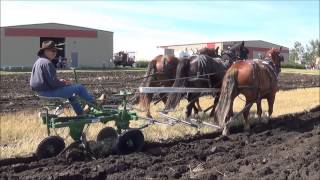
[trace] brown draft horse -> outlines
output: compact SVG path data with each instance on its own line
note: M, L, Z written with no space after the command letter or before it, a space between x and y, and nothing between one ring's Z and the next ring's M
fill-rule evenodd
M157 55L153 60L149 62L147 70L145 77L139 87L171 87L175 81L176 75L176 70L180 59L173 56L167 55L169 56ZM150 111L150 104L153 98L153 94L147 94L141 93L138 100L140 108L147 111L146 116L152 118ZM214 48L204 48L199 50L199 54L205 54L211 57L217 56L218 48L214 49ZM195 101L195 106L193 106L194 112L196 113L202 110L199 103L199 99ZM167 97L167 93L160 93L160 99L156 101L163 101L164 104L166 104Z
M179 59L173 56L169 56L157 55L153 60L149 62L146 75L140 86L141 87L170 87L173 85L175 76L176 76L176 70L179 60ZM139 105L142 109L147 111L146 116L150 118L152 118L150 111L150 104L152 100L153 96L153 94L152 93L148 94L141 93L139 96ZM165 104L167 99L167 95L164 93L159 94L160 98L158 101L163 101L164 105ZM198 108L194 107L196 109L198 109L194 111L201 110L201 108L199 104L199 101L197 101Z
M273 48L268 51L264 60L252 61L254 60L241 61L237 61L233 63L226 73L224 77L222 86L221 91L220 99L217 105L214 115L214 120L218 122L220 126L224 128L223 131L223 135L229 135L229 121L233 114L233 102L236 97L240 94L244 95L246 99L246 104L243 110L244 124L244 129L249 131L250 127L248 120L249 111L253 103L257 103L257 113L260 119L262 114L261 101L263 99L267 99L269 108L269 116L271 116L276 93L278 90L277 81L278 83L278 76L281 70L280 67L283 56L280 55L281 48L280 46L280 50Z

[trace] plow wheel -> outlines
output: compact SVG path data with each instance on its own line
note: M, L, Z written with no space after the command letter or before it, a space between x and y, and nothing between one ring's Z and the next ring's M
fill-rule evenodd
M138 129L131 129L127 131L126 131L122 134L119 137L117 145L117 149L118 153L123 154L128 154L128 153L140 151L143 147L144 143L144 137L142 132Z
M61 137L57 136L49 136L41 141L37 148L36 152L36 156L40 159L48 158L56 156L65 148L65 145L64 141Z
M86 151L82 144L79 142L73 142L73 143L69 145L66 151L66 156L65 156L67 161L70 162L80 161L84 161L87 156Z
M111 154L114 149L115 146L118 138L118 134L116 130L113 128L109 127L105 127L98 133L97 138L97 144L94 146L90 146L90 150L95 154L99 156L105 156Z

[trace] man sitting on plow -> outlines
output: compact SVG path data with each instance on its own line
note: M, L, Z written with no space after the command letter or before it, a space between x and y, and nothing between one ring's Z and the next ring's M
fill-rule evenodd
M33 91L36 91L39 95L47 97L57 97L69 99L74 110L77 115L81 115L89 111L89 107L88 105L83 109L80 104L77 100L74 94L78 96L82 99L86 101L88 104L93 105L97 104L94 98L86 89L83 85L79 84L71 84L71 82L63 79L58 79L56 73L56 69L52 61L55 57L59 49L56 44L52 41L43 41L42 46L38 52L38 58L33 66L30 81L30 85ZM105 100L105 95L103 93L98 100Z

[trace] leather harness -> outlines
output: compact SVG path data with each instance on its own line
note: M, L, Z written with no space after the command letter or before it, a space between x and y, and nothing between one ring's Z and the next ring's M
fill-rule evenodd
M271 59L267 58L261 61L263 62L260 64L256 63L258 62L253 61L253 68L254 74L253 72L253 77L255 80L255 76L254 75L256 71L258 80L257 95L257 100L259 100L259 102L262 98L260 86L260 79L259 81L260 76L259 65L264 65L264 67L266 67L268 73L267 73L270 79L270 82L271 82L274 77L277 82L278 80L278 74L276 73L275 66ZM270 83L270 89L272 88L271 86L272 83Z

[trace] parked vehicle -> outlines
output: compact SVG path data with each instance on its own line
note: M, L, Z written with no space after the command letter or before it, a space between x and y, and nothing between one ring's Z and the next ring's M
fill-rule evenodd
M122 66L120 65L124 66L122 67L129 66L133 67L133 65L135 62L135 52L127 52L121 51L119 52L114 54L113 59L113 63L114 61L115 66Z

